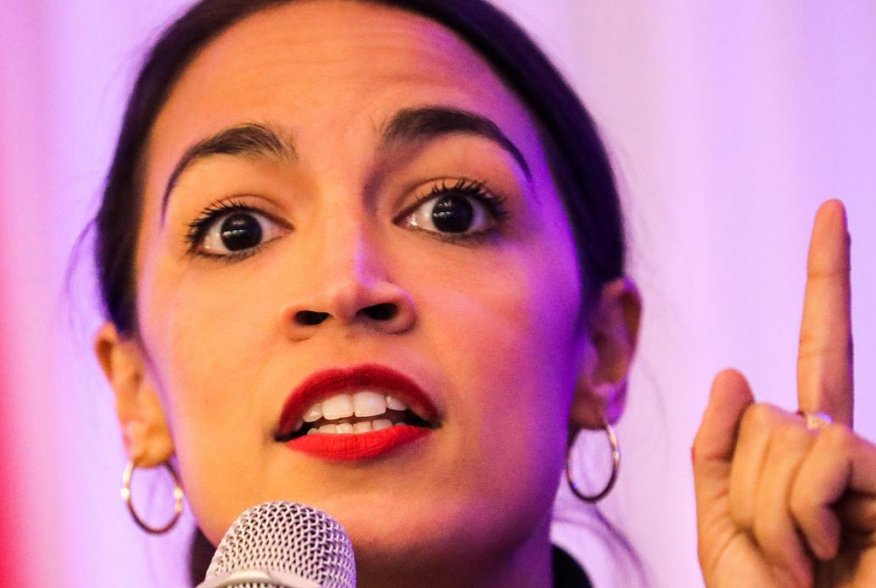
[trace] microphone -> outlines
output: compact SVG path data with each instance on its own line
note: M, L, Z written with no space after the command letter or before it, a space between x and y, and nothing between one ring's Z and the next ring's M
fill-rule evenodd
M336 520L317 509L289 502L278 501L260 504L245 511L237 518L222 539L208 569L205 580L196 588L356 588L355 562L351 542L343 528Z

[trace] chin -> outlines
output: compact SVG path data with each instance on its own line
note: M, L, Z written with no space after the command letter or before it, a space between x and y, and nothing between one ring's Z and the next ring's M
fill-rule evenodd
M332 513L346 529L352 540L357 560L367 567L410 566L415 562L418 569L425 570L475 562L489 561L525 543L536 534L545 518L550 519L550 510L537 512L494 503L486 504L481 500L465 500L455 505L446 497L437 496L419 505L400 505L397 501L385 500L371 508ZM512 518L508 513L516 513Z

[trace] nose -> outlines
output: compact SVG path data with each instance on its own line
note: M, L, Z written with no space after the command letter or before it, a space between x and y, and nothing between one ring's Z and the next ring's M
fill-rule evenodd
M324 234L318 245L309 251L312 255L303 288L295 288L299 293L283 310L283 322L292 340L308 339L317 333L332 328L343 328L352 331L361 330L389 334L401 334L412 328L417 318L411 294L393 279L379 243L362 227L354 226L344 230L336 225Z

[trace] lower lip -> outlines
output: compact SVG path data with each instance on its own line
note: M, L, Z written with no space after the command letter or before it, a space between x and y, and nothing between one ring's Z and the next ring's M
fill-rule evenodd
M427 428L402 424L375 431L357 434L333 434L329 433L309 434L287 442L287 447L319 458L335 461L356 461L381 456L424 437L432 431Z

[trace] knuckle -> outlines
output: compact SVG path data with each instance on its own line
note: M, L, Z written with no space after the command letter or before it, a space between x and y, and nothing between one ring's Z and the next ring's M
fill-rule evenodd
M782 559L782 550L776 549L776 545L781 544L781 526L771 517L758 517L754 522L753 530L755 538L763 551L772 559Z
M790 512L794 518L804 525L811 521L818 507L817 501L814 494L805 488L798 486L794 486L791 490L788 503Z
M750 500L750 495L746 495L742 494L738 491L731 488L729 497L731 518L738 528L746 530L751 530L754 522L754 512Z
M741 430L743 434L749 431L765 431L773 427L778 417L779 409L767 403L755 403L746 409L743 415L741 423Z
M837 281L837 280L845 277L847 270L842 266L834 266L832 265L827 267L811 267L807 268L807 276L810 281L820 281L824 282Z
M832 423L820 431L819 438L820 442L824 444L828 451L837 455L845 455L851 452L856 442L856 436L847 426L839 423Z
M822 343L812 335L808 333L802 333L799 339L798 356L798 360L807 360L819 357L824 351L824 347Z
M773 438L772 447L783 449L792 447L803 444L808 444L812 438L812 433L807 430L803 424L795 419L793 422L784 422L776 427Z

